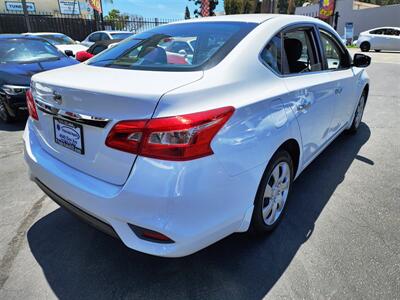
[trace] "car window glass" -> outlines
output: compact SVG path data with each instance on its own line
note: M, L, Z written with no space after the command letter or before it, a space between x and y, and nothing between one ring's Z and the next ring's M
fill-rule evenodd
M116 46L109 49L90 61L89 64L104 67L137 69L168 70L178 69L183 70L188 70L200 67L210 61L214 63L219 61L251 30L256 26L254 23L230 22L199 22L189 26L182 24L174 24L162 26L137 35L127 39L120 43Z
M100 33L95 33L91 35L90 35L88 40L91 42L95 42L99 41L100 37Z
M320 30L321 41L326 61L326 64L329 70L333 70L346 68L349 66L348 61L348 57L344 51L340 48L338 43L333 36L326 32Z
M175 40L174 42L170 43L170 45L165 48L167 50L165 51L176 53L193 54L193 50L192 49L189 45L188 42L184 41Z
M378 29L370 31L370 35L371 34L381 35L384 34L384 29Z
M107 48L107 46L103 45L99 45L97 46L92 50L92 54L95 55L96 55L101 52Z
M279 73L282 73L282 62L281 58L282 48L282 44L281 35L279 34L275 36L271 39L271 40L266 46L261 53L261 59L269 66L275 71Z
M100 38L100 40L110 40L109 36L105 33L101 33Z
M7 39L1 41L0 46L0 63L28 63L46 61L55 60L59 60L63 55L53 46L49 42L40 40L32 39Z
M284 73L292 74L297 73L304 73L308 72L321 70L321 65L316 58L315 49L312 39L312 31L309 29L299 29L284 33L283 38L284 52L286 56L287 66L288 70Z
M387 28L386 30L385 28L385 33L383 34L391 36L399 35L400 32L399 31L394 29L395 28Z

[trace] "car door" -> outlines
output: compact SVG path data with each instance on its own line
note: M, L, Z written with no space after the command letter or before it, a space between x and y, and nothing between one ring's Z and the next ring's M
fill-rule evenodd
M369 34L371 37L370 41L371 47L372 49L376 49L380 50L380 49L384 48L385 43L385 39L383 33L384 33L384 29L380 28L378 29L376 29L369 32Z
M393 45L395 47L391 50L400 51L400 29L394 29L393 34L394 34L393 37Z
M351 60L347 50L342 45L336 36L328 30L319 27L319 33L323 63L323 68L329 72L330 78L330 84L334 92L331 97L331 99L333 106L333 114L330 126L330 130L332 134L335 134L346 126L349 122L355 106L354 99L356 98L354 92L355 79L354 74L351 68Z
M306 26L290 28L282 34L283 45L284 75L283 79L289 92L284 102L290 102L291 107L297 118L301 132L303 153L303 163L307 164L318 154L320 150L328 141L332 135L330 127L334 107L332 102L333 90L333 86L330 82L331 78L329 72L322 72L321 55L317 47L317 33L315 27L311 26Z
M382 49L386 50L400 50L400 35L399 37L400 31L393 28L386 28L385 31L384 35L385 39L385 48Z

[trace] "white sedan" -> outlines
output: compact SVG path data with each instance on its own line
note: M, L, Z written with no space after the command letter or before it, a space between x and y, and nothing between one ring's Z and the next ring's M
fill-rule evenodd
M80 43L88 48L96 42L110 40L115 39L119 39L119 40L127 38L133 35L135 33L127 31L121 31L108 30L104 31L97 31L90 34Z
M363 52L367 52L370 50L374 50L378 52L382 50L400 51L400 27L380 27L382 28L377 28L367 31L360 33L356 44Z
M25 35L36 36L40 37L48 41L62 52L64 53L68 53L68 51L72 51L70 52L74 57L77 52L87 50L87 48L89 48L83 45L79 44L79 42L73 40L73 39L66 35L61 33L43 32L40 32L36 33L25 33Z
M369 90L369 80L364 68L370 64L370 57L356 53L353 60L337 34L326 22L302 16L256 14L212 17L179 22L158 27L137 35L79 65L34 75L27 97L30 116L24 134L25 156L32 178L50 198L98 228L117 237L130 248L153 255L175 257L191 254L235 232L253 231L263 233L273 230L282 218L293 182L310 163L343 131L355 133L360 125ZM184 63L169 63L167 50L160 46L167 39L184 38L193 41L193 59Z

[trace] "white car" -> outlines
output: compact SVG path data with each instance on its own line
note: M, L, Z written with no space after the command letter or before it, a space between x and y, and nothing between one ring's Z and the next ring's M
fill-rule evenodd
M97 31L88 35L81 43L83 45L87 47L89 47L95 43L95 42L107 40L118 39L124 39L129 37L133 35L134 33L127 31Z
M382 28L377 28L367 31L360 33L356 44L363 52L367 52L370 50L374 50L378 52L382 50L400 51L400 27L380 27Z
M64 53L68 53L68 51L72 51L72 55L75 56L76 52L88 50L86 49L89 48L83 45L79 44L79 42L73 40L73 39L66 35L61 33L43 32L39 32L37 33L26 33L23 35L37 36L47 40L49 42L57 48L62 52Z
M356 54L353 61L336 32L326 23L310 17L256 14L252 15L220 16L179 22L154 28L101 53L85 63L36 75L32 78L31 89L27 97L30 115L24 134L25 156L32 179L54 200L98 228L117 237L129 248L157 256L178 257L193 253L233 233L246 231L267 232L275 228L282 217L293 182L310 163L344 130L355 132L360 125L369 90L369 79L364 69L370 62L368 55ZM166 50L158 45L166 36L195 38L193 58L190 64L169 64Z

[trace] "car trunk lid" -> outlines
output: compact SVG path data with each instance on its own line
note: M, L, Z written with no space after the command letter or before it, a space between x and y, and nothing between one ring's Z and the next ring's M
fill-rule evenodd
M36 124L36 131L43 148L57 159L85 173L113 184L124 185L137 156L107 147L105 141L110 129L120 120L130 120L147 119L151 118L159 100L163 94L167 92L200 79L203 75L203 71L191 72L159 72L105 68L89 66L83 64L75 66L38 74L32 78L33 93L39 113L39 120Z

